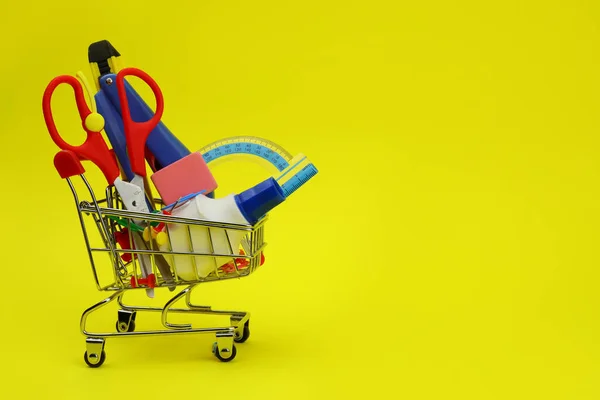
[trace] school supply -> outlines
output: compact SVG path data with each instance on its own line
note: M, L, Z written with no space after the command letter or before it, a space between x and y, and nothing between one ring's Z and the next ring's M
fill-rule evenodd
M175 252L182 252L191 251L202 254L218 254L223 256L217 257L198 256L193 258L182 256L167 256L167 262L173 266L178 276L182 279L191 281L205 277L214 272L223 265L229 263L233 257L239 254L241 242L245 235L243 231L209 228L201 226L186 227L175 225L167 225L169 239L169 243L160 246L161 251L167 251L170 246ZM285 200L284 194L280 186L272 177L236 195L232 194L222 198L213 199L203 195L198 195L184 205L171 211L173 216L209 221L240 225L254 225L267 213Z
M318 173L317 169L312 162L311 163L305 155L301 154L293 156L278 144L263 138L251 136L237 136L216 141L207 145L199 150L207 164L224 157L240 154L252 155L263 159L267 161L281 173L276 175L276 179L282 188L286 198Z
M180 198L196 192L203 191L210 193L214 191L218 186L216 181L200 153L195 152L163 168L152 174L151 179L155 186L162 200L167 203L172 203Z
M203 161L199 159L184 146L169 130L163 122L159 121L147 137L145 152L145 158L153 172L152 178L163 200L170 202L181 196L204 189L208 189L208 197L214 197L214 191L217 186L213 176ZM98 111L107 121L105 131L113 147L124 172L128 179L133 179L133 173L130 167L122 118L121 95L115 84L117 74L121 71L120 54L107 40L91 43L88 49L88 60L92 69L98 91L94 96L98 105ZM126 99L129 105L129 113L134 121L147 121L153 116L154 112L129 83L125 82ZM149 209L152 202L147 202ZM185 179L180 176L183 172Z
M264 231L269 212L284 201L319 171L302 153L294 157L281 147L267 140L253 137L237 137L216 142L193 154L168 130L161 120L164 104L160 88L148 74L136 68L123 68L120 64L120 55L107 40L89 45L88 56L98 93L93 96L83 74L78 74L80 81L71 76L63 75L52 80L44 92L42 107L50 136L60 149L54 157L54 165L61 178L66 180L73 195L97 289L111 294L84 311L79 326L86 339L84 359L88 366L97 368L106 361L105 344L107 338L146 335L213 333L216 338L212 351L218 360L231 362L237 355L235 343L243 343L250 337L249 313L241 311L224 311L194 304L190 295L197 284L249 276L264 264ZM278 172L241 193L215 198L216 183L208 164L225 155L236 155L244 152L268 159ZM50 106L53 91L64 82L73 88L80 117L87 136L83 145L73 146L65 142L57 132ZM132 290L145 290L149 297L154 297L154 289L183 287L162 306L132 305L124 301L124 296ZM87 330L87 318L112 301L119 304L114 332ZM190 323L174 323L169 320L172 313L221 315L229 317L229 325L197 328ZM156 100L156 112L152 110L124 78L128 76L138 77L151 88ZM99 167L108 183L98 195L86 177L82 161L90 161ZM162 329L135 330L137 312L159 314ZM74 181L78 176L84 184L83 197ZM100 275L100 258L111 274ZM149 181L154 184L161 198L153 198ZM90 95L90 107L85 102L83 85ZM96 237L88 234L90 226L99 233ZM153 172L150 180L146 171L146 162ZM103 129L112 148L101 138ZM185 297L184 305L173 306ZM107 254L111 264L105 263Z
M277 182L281 185L284 194L286 198L288 197L318 173L318 171L314 165L309 161L307 157L302 154L299 154L290 161L289 166L284 169L276 178Z
M88 59L98 91L95 96L99 106L99 112L103 115L111 114L111 119L118 122L119 118L113 119L114 113L123 117L121 103L122 97L117 88L113 83L121 69L120 54L109 41L103 40L91 44L88 48ZM147 138L146 145L148 150L147 155L147 160L153 171L159 170L191 154L190 150L172 133L161 119L153 128ZM155 113L128 82L124 82L124 89L127 94L128 112L134 121L149 121ZM111 142L120 160L119 152L124 151L121 145L123 138L118 137L119 130L112 135L107 131Z
M80 160L90 160L99 167L110 185L114 185L128 210L139 212L149 212L146 203L144 180L145 172L144 155L144 144L149 133L162 116L163 106L163 98L157 84L144 72L138 69L128 68L120 71L116 81L121 96L125 97L123 81L124 77L130 75L140 78L150 86L156 97L157 105L157 112L151 120L141 123L132 121L128 112L129 108L127 101L123 101L124 127L127 144L127 152L130 158L134 175L130 182L123 181L120 177L120 170L112 152L108 148L100 133L104 127L104 118L96 112L92 112L86 103L82 83L74 76L62 75L53 79L46 88L43 97L43 114L50 136L60 149L72 151ZM51 104L52 95L57 87L62 84L69 84L74 91L76 103L83 127L87 135L85 142L78 146L73 146L64 141L58 132L52 115ZM148 256L141 254L141 264L144 276L151 273L151 261ZM146 247L141 236L136 234L133 239L137 248ZM154 291L150 287L147 291L148 297L154 297ZM135 219L134 223L139 225L141 220Z

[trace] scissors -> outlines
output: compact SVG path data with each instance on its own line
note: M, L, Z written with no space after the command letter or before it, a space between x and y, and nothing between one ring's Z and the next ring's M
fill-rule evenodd
M135 68L124 68L117 74L116 83L119 92L128 153L134 175L130 182L123 181L120 177L120 171L114 155L108 147L100 132L104 129L104 119L99 113L91 111L85 100L84 91L81 83L76 77L68 75L62 75L55 78L48 84L43 96L43 112L45 121L52 139L60 149L73 151L81 160L89 160L98 166L110 185L114 185L122 199L126 208L131 211L149 212L145 199L144 177L146 176L145 159L145 143L149 134L160 121L164 108L164 100L160 89L154 80L145 72ZM55 124L51 109L51 99L55 89L61 84L68 84L73 88L77 106L83 127L87 134L85 142L77 147L66 142L59 134ZM156 112L150 120L143 122L134 122L129 112L129 106L124 85L124 77L130 75L141 79L149 85L156 98Z
M132 170L135 174L130 182L124 181L120 178L120 170L115 156L108 147L101 134L104 127L104 118L98 113L90 109L85 100L84 90L82 84L75 76L63 75L54 78L48 85L44 93L42 102L44 118L49 132L52 139L59 148L73 152L81 160L88 160L98 166L109 184L116 188L127 210L138 212L150 212L146 202L144 179L146 174L145 163L145 143L149 134L160 121L164 108L164 102L161 90L153 79L145 72L136 68L125 68L120 71L116 77L116 83L120 99L127 146L127 153L130 159ZM59 134L51 111L51 98L56 88L62 84L69 84L74 91L76 103L83 127L87 135L85 142L77 147L66 142ZM144 122L134 122L129 112L129 106L124 85L124 77L130 75L142 79L152 90L156 99L156 111L152 118ZM151 273L150 264L148 259L141 264L145 276ZM139 249L145 247L143 239L133 236ZM92 95L89 99L95 109ZM134 220L139 225L141 220Z
M116 76L116 84L119 96L121 107L121 114L125 133L127 150L131 166L131 169L134 175L130 182L139 188L139 192L135 192L128 196L128 192L132 186L126 185L122 185L122 181L115 184L116 187L124 201L131 200L130 204L125 204L126 208L142 212L148 212L150 211L145 202L145 190L144 179L146 176L146 142L148 137L161 120L164 108L164 101L162 93L158 85L148 74L141 70L136 68L123 68ZM156 109L154 114L149 120L142 122L136 122L132 119L129 106L129 101L126 92L124 78L129 75L135 76L143 80L151 89L155 97L156 103ZM140 193L142 197L141 202L138 196ZM123 196L122 191L127 194Z

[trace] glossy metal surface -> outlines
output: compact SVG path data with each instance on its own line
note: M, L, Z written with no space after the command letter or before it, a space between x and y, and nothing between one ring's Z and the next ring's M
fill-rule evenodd
M194 305L191 300L191 293L199 284L249 276L260 266L262 252L266 245L264 241L264 228L266 217L253 226L175 217L168 215L142 213L125 210L117 192L112 186L105 189L105 198L97 198L90 184L84 175L80 175L88 200L80 200L73 177L66 179L73 195L96 287L100 291L111 292L108 296L83 311L80 322L80 330L87 339L88 360L93 364L104 348L104 340L109 337L121 337L197 333L214 333L220 359L227 359L232 354L233 340L241 335L245 324L251 315L243 311L213 310L210 306ZM160 251L155 240L144 242L144 246L140 246L141 233L128 229L129 249L121 249L115 238L115 233L123 228L116 219L129 224L135 223L143 227L153 223L165 223L168 227L177 225L186 229L190 245L190 252L173 252L171 243L167 242L167 251ZM229 246L229 253L215 253L211 229L207 229L210 252L202 252L191 248L191 234L189 228L195 226L222 229L226 232L240 231L246 234L241 244L244 254L238 254ZM151 261L151 272L156 278L155 289L179 290L163 305L151 306L127 304L123 299L127 292L147 289L139 262L141 256ZM177 275L176 264L166 262L170 256L190 257L195 267L195 257L212 257L215 262L215 269L207 277L199 277L197 271L195 280L183 280ZM120 309L112 330L93 332L86 329L89 315L116 301ZM218 315L229 316L230 326L195 328L192 323L172 323L168 317L174 313L192 315ZM161 329L133 331L136 313L160 313ZM231 260L227 269L217 265L215 256L226 257ZM162 203L160 199L155 199L156 209L160 209ZM121 257L125 254L131 254L131 260L126 261ZM138 248L130 249L137 242ZM181 301L182 305L175 307Z

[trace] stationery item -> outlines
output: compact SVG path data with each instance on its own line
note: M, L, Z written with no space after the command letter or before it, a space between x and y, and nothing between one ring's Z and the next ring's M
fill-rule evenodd
M114 232L114 238L115 240L123 250L131 250L130 242L129 238L128 229L122 229L124 230ZM132 260L132 253L125 253L127 252L121 254L121 259L126 262L130 262ZM135 253L133 255L135 258Z
M136 174L132 182L123 181L120 177L120 171L113 152L110 151L100 132L104 129L104 118L95 109L95 103L91 98L92 108L91 110L86 103L82 84L76 77L68 75L62 75L53 79L46 88L43 96L42 105L45 122L52 139L59 148L71 151L81 160L89 160L99 167L110 186L114 185L124 202L127 209L133 211L146 211L143 178ZM59 134L54 121L51 108L51 98L56 88L63 83L68 84L74 91L76 103L83 127L87 135L86 139L83 144L76 146L68 144ZM150 121L140 124L132 124L130 118L126 119L125 128L129 134L128 147L131 142L130 152L135 155L131 158L137 161L134 165L134 171L139 172L140 163L136 157L140 150L140 143L143 151L144 129L146 129L162 115L162 98L157 85L143 71L127 69L121 71L120 81L126 75L136 75L148 82L151 87L157 94L157 102L160 106L157 116ZM146 276L152 272L150 260L147 255L142 255L140 262ZM143 240L139 234L134 236L137 248L143 245ZM153 290L148 290L148 296L153 297ZM141 220L133 223L140 224ZM83 86L87 82L83 80Z
M116 85L120 101L122 119L126 142L127 153L130 163L133 176L129 182L137 186L138 191L135 193L143 196L142 201L133 200L129 205L137 211L146 212L150 211L146 205L144 177L146 176L145 151L145 147L147 139L151 131L157 126L161 119L164 108L164 101L161 90L156 83L148 74L141 70L136 68L125 68L120 70L116 77ZM125 76L134 76L140 78L151 88L156 100L156 112L151 118L142 122L135 122L132 118L128 101L125 90ZM125 191L130 189L131 185L122 187Z
M217 188L217 182L209 169L200 153L195 152L167 166L152 174L151 178L162 200L167 204L172 203L187 195L201 191L212 192Z
M318 171L314 165L309 161L307 157L302 154L299 154L290 161L290 165L281 172L276 179L281 186L285 196L287 198L310 179L318 173Z
M78 156L71 151L67 150L61 150L56 153L53 161L55 168L59 174L61 178L65 179L74 176L78 175L82 175L85 171Z
M175 284L171 270L169 265L165 259L163 255L155 255L155 261L156 265L159 271L165 280L165 282L172 292L175 288ZM136 248L144 250L158 250L160 247L159 243L153 238L148 241L151 243L150 247L146 244L145 240L140 240L139 234L134 236L134 239L137 238L136 243ZM147 278L155 279L154 275L155 274L151 273L146 275ZM145 255L141 255L144 257Z
M75 153L69 150L61 150L54 156L54 165L62 178L66 178L77 175L83 174L85 170L82 165L81 161ZM118 231L114 231L113 236L116 243L124 250L131 250L132 248L129 233L129 228L133 232L138 233L144 231L142 227L128 222L127 220L113 216L108 216L108 218L113 220L125 228ZM176 286L171 272L170 267L162 255L155 255L155 262L170 291L174 290ZM136 254L126 252L121 254L121 259L127 263L131 261L133 257L137 258ZM158 243L153 241L153 249L158 249ZM154 279L154 274L149 274L148 277ZM149 248L145 247L146 251ZM165 224L161 223L159 226Z
M88 59L98 91L95 96L99 109L99 113L105 117L106 123L105 131L121 163L128 180L132 179L133 175L127 159L126 141L123 129L119 94L115 84L116 76L122 69L119 53L108 40L102 40L91 44L88 48ZM145 150L145 158L152 171L156 172L187 156L191 153L168 129L160 120L158 125L153 129L147 139ZM154 113L129 83L125 81L125 89L130 107L129 111L133 120L138 121L149 120ZM152 202L148 201L148 207L152 210ZM208 197L214 197L214 192L209 192Z
M206 146L199 150L207 164L223 157L238 154L246 154L256 156L265 160L275 167L280 172L277 176L276 179L281 186L286 197L288 197L319 172L312 162L303 154L299 154L294 157L279 145L271 141L262 138L250 136L239 136L216 141Z
M132 170L130 161L127 150L126 136L124 132L124 125L120 113L115 109L110 101L106 97L103 91L99 91L94 97L97 107L98 113L102 115L105 121L104 130L111 144L118 161L121 170L125 179L131 181L135 175ZM147 197L146 204L149 210L153 209L152 200ZM146 187L146 192L149 198L150 191ZM110 85L116 85L113 81Z
M104 130L120 165L121 169L127 180L131 180L134 174L133 173L127 151L127 146L123 122L120 113L113 107L111 102L106 97L103 91L99 91L94 97L98 112L105 120Z
M155 226L149 226L144 229L143 233L143 237L147 242L155 240L158 245L162 245L167 243L167 235L165 231L165 223L161 222ZM171 215L171 213L162 209L161 212L164 215Z
M221 257L199 256L192 257L175 255L167 257L167 261L173 265L177 275L183 280L193 280L207 276L221 266L228 263L239 254L240 244L246 233L242 231L228 229L197 226L189 226L189 235L187 226L176 224L171 224L167 227L172 251L177 252L187 252L192 251L196 253L230 255ZM231 194L223 198L213 199L203 195L199 195L171 212L173 216L217 222L246 225L253 225L269 211L285 200L284 193L275 179L271 177L255 186L239 194ZM169 244L165 244L159 248L163 251L169 251Z
M146 202L145 187L146 168L145 159L145 147L147 138L156 125L160 122L164 108L164 101L161 90L153 79L145 72L136 68L125 68L120 70L116 77L116 86L120 100L121 114L125 136L127 152L133 174L130 182L138 187L132 193L122 197L127 209L140 212L151 212ZM136 122L132 119L125 90L125 76L134 76L140 78L151 88L156 100L156 112L150 119L142 122ZM144 277L152 273L150 256L141 253L141 258L146 260L141 264L144 269ZM147 248L146 244L140 235L134 235L135 247L139 249ZM131 185L122 185L117 181L115 185L120 194L131 189ZM141 220L133 219L134 224L141 224ZM152 292L149 297L154 297ZM160 256L157 260L162 259Z
M207 164L208 164L222 157L239 154L246 154L256 156L265 160L274 166L279 171L283 171L288 165L293 156L281 146L269 140L258 137L250 136L238 136L219 140L209 144L198 150L203 156Z
M143 201L138 197L134 198L127 208L134 211L147 212L153 210L151 194L146 177L145 150L145 138L161 118L164 102L160 89L152 79L141 71L136 69L121 69L115 81L106 83L117 87L117 91L124 100L119 103L122 109L121 115L117 116L116 112L100 91L96 98L100 100L100 111L109 117L110 124L105 131L113 144L121 169L130 182L136 184L141 192L145 194ZM128 111L128 102L122 90L125 82L124 77L128 75L137 76L146 82L151 88L156 96L157 112L148 122L132 122L131 115ZM149 250L145 242L150 242L153 249L158 249L162 236L153 235L147 239L144 235L145 230L141 229L144 242L140 240L139 235L134 236L136 248ZM168 284L173 283L173 276L167 263L162 255L155 255L154 260L158 269ZM145 263L151 265L149 255L141 255ZM170 286L169 290L174 290L175 286Z
M170 132L163 122L159 120L148 135L145 145L147 146L148 152L152 154L154 161L152 166L154 170L159 170L191 154L190 150ZM99 79L100 91L97 93L103 93L105 97L109 100L115 110L121 114L121 118L124 118L121 105L122 99L126 99L128 106L128 112L132 120L137 121L146 121L156 114L146 103L128 82L124 82L123 96L113 82L117 79L118 74L106 74Z
M232 273L236 271L236 269L241 270L247 268L250 264L249 260L245 258L236 258L235 260L221 266L220 268L223 272L228 273ZM261 251L260 265L263 265L265 260L264 254ZM244 250L240 250L240 255L245 255Z
M106 40L95 42L88 46L88 60L96 85L96 89L100 90L99 79L101 76L111 73L117 74L122 68L120 61L120 53L114 48L110 42Z
M119 169L113 154L109 149L100 132L102 131L104 123L103 117L99 114L90 110L86 104L82 85L76 77L67 75L63 75L55 78L50 82L45 91L43 97L43 114L50 136L57 146L63 150L69 150L73 153L81 160L89 160L98 166L110 185L114 185L116 181L121 181ZM74 91L76 103L83 127L87 134L85 142L78 146L73 146L64 141L58 132L53 117L51 107L51 98L56 88L63 83L71 86Z
M140 226L132 223L124 219L118 217L112 216L108 216L108 218L113 220L118 224L122 226L130 229L135 232L143 232L144 230L145 229Z
M176 201L162 208L162 210L170 210L197 196L197 195L202 194L206 192L205 190L201 190L201 191L193 193L190 194L180 198Z
M112 103L112 108L118 112L122 109L120 105L121 99L117 89L112 83L122 68L120 60L121 55L108 40L101 40L88 45L88 59L98 91L96 97L103 97ZM152 163L153 170L159 170L192 153L169 130L161 120L152 131L147 139L147 145ZM145 121L150 119L154 113L129 83L125 82L125 87L132 117L134 121Z
M134 288L138 287L138 284L144 286L151 288L153 290L157 283L156 278L154 274L150 274L147 278L138 278L137 281L135 276L132 276L130 280L131 287Z
M163 231L158 229L155 229L151 227L146 227L143 232L143 236L144 240L148 242L148 241L155 240L158 245L162 245L166 244L168 240L166 232Z
M159 234L153 234L151 237L147 235L148 230L154 230L152 226L144 228L137 225L130 223L126 220L116 217L109 216L108 218L115 220L119 225L127 227L114 233L115 240L123 250L127 250L131 249L130 243L129 230L133 232L142 232L143 239L147 242L151 242L151 246L150 250L155 250L159 249L159 245L166 243L166 233L162 232L164 223L158 224ZM162 255L155 255L154 259L158 269L168 285L171 292L175 289L175 283L171 272L170 267ZM132 260L131 253L122 253L121 257L125 262L129 262ZM144 250L149 250L149 249L144 243Z

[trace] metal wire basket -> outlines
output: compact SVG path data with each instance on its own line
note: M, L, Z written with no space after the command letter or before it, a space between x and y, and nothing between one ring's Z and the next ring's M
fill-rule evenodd
M104 190L103 198L98 198L84 173L64 177L72 191L97 290L111 292L109 296L85 310L81 316L80 329L86 339L85 362L91 367L100 367L105 361L105 339L111 337L200 333L214 333L217 341L213 344L213 352L220 361L230 361L234 359L237 351L234 342L241 343L247 340L250 334L249 325L249 313L241 311L214 310L209 306L191 304L191 291L201 283L245 277L256 271L264 262L264 227L268 217L264 217L254 225L244 225L177 217L158 213L139 213L125 210L116 190L111 185ZM178 324L168 322L170 313L220 314L230 316L230 326L204 328L193 328L191 324ZM115 300L120 305L114 332L91 332L86 329L86 322L89 315ZM164 289L177 292L161 307L126 305L123 300L125 293L132 290L145 290L151 298L155 289ZM136 312L160 312L162 328L157 330L135 331ZM79 176L89 196L85 201L79 198L74 179ZM151 227L163 226L162 237L154 236ZM152 199L156 210L164 206L160 199ZM185 297L185 306L177 308L172 306ZM178 244L173 239L173 232L177 232ZM223 243L227 243L228 251L223 251ZM203 246L197 246L199 237ZM183 244L181 237L188 239ZM216 243L216 236L221 240Z

